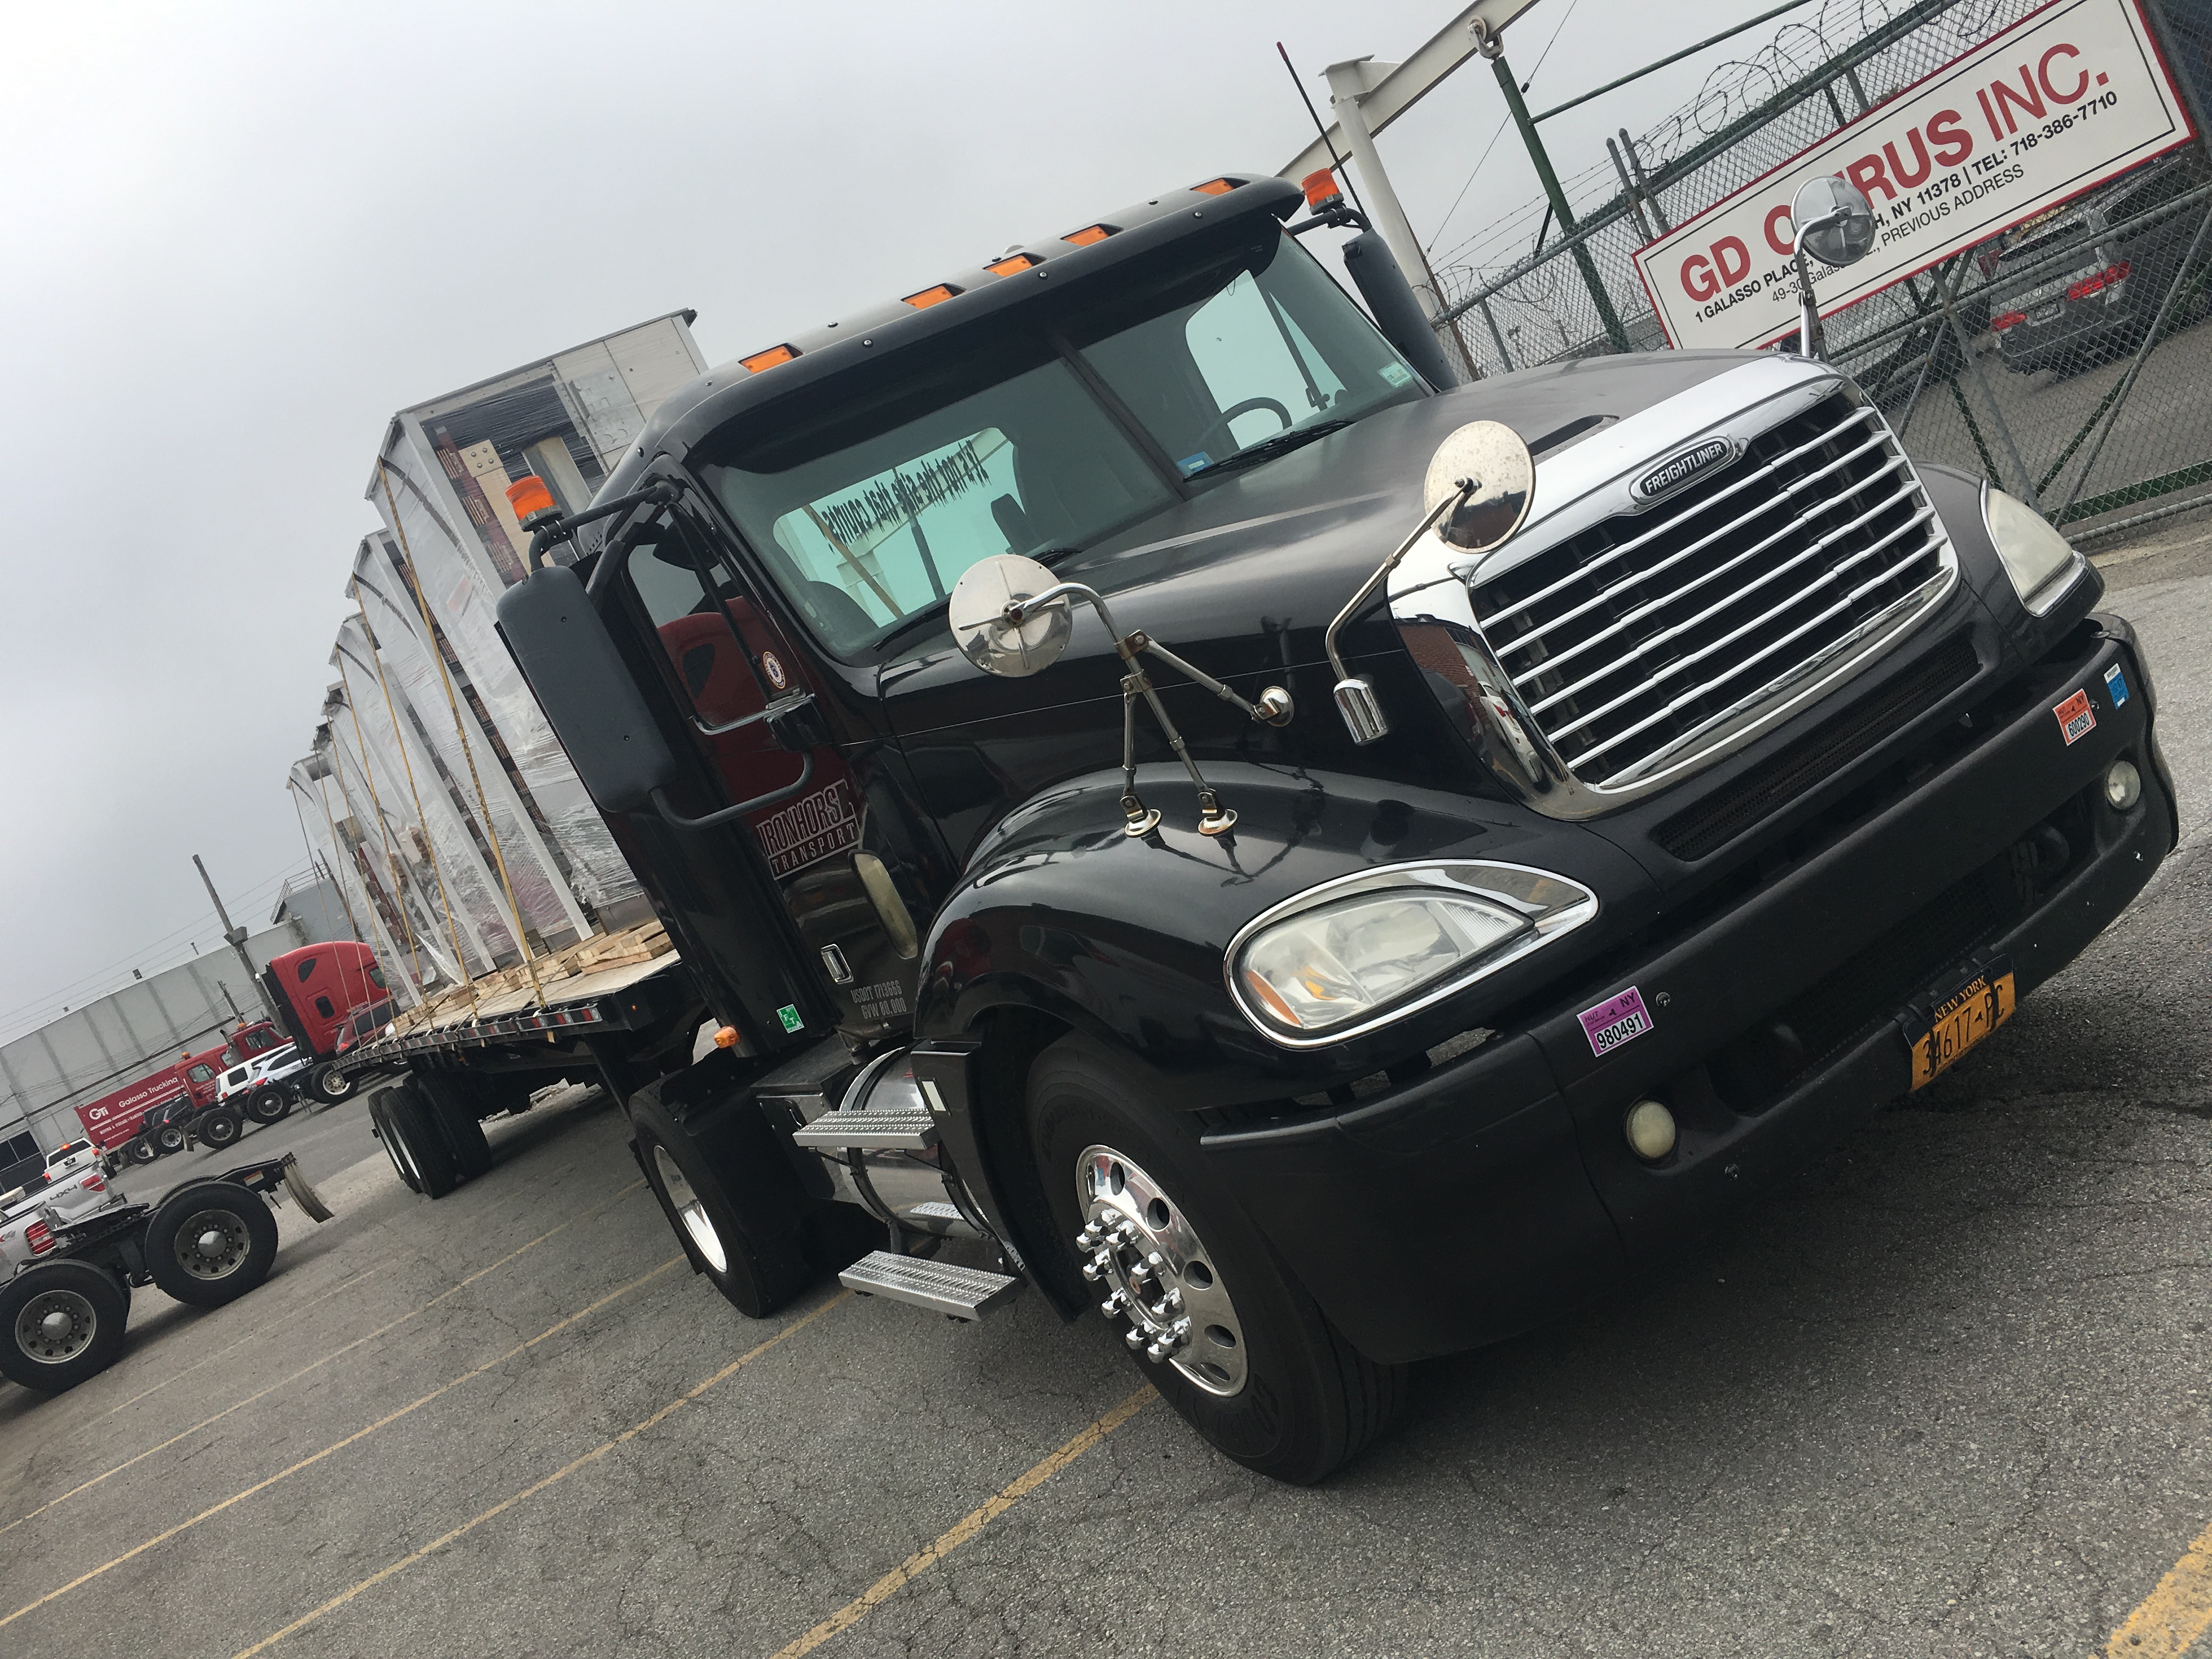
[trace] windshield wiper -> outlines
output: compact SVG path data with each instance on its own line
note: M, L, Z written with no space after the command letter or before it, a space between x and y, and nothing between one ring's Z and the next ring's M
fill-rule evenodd
M1352 422L1340 418L1319 422L1309 426L1286 429L1185 475L1188 481L1238 469L1278 457L1314 440L1348 427Z

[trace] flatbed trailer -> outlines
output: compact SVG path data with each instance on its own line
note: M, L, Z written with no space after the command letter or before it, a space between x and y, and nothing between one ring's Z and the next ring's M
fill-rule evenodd
M612 937L599 935L542 962L536 990L519 967L477 980L466 995L453 991L331 1062L355 1089L383 1079L401 1083L371 1097L371 1120L404 1183L429 1197L438 1198L491 1166L483 1120L527 1110L533 1093L561 1082L605 1084L618 1100L663 1071L688 1063L706 1006L682 959L656 926ZM587 958L601 954L625 958L601 967Z

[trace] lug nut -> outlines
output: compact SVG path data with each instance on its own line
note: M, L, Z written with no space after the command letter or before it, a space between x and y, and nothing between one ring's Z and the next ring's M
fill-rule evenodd
M1095 1262L1087 1261L1082 1264L1081 1270L1083 1276L1087 1281L1096 1283L1101 1276L1101 1270Z
M1115 1316L1127 1305L1128 1298L1125 1291L1115 1289L1100 1305L1101 1312L1109 1317Z
M1146 1358L1152 1363L1158 1364L1166 1358L1169 1350L1159 1342L1155 1341L1147 1346L1145 1351Z
M1132 1325L1127 1332L1125 1340L1127 1346L1133 1350L1143 1346L1146 1340L1146 1333L1142 1328Z

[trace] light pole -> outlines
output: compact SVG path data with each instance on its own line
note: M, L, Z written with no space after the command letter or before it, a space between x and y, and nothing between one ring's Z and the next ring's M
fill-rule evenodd
M271 1023L280 1023L278 1012L260 980L245 945L248 935L246 929L234 927L200 856L195 853L193 860L222 925L224 939L233 948L250 982L254 988Z

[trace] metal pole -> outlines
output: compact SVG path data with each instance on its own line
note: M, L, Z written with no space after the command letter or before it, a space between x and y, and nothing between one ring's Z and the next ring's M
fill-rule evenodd
M1614 139L1608 137L1606 141L1608 152L1643 240L1647 243L1654 240L1651 229L1619 147Z
M2023 497L2031 507L2039 506L2039 495L2033 473L2026 466L2013 434L1990 389L1982 367L1972 350L1971 342L1957 316L1951 294L1946 291L1942 299L1942 312L1983 398L2023 487Z
M1577 229L1569 205L1498 40L1486 32L1480 43L1481 52L1492 59L1494 72L1513 120L1519 131L1564 236L1572 237ZM1571 254L1589 291L1607 337L1617 350L1626 354L1632 349L1586 246L1578 243L1572 245Z
M248 935L246 929L234 927L200 856L195 853L193 860L222 926L224 940L232 947L249 980L255 987L272 1023L278 1023L278 1012L244 945Z
M1477 301L1487 324L1506 372L1514 372L1515 368L1506 346L1506 343L1489 305L1487 297Z
M1428 273L1425 256L1380 161L1358 99L1367 88L1364 59L1330 65L1324 72L1331 89L1333 107L1353 161L1357 163L1369 203L1368 215L1411 282L1416 272ZM1425 284L1414 284L1425 316L1433 321L1443 307L1431 275Z
M1660 201L1644 171L1633 141L1626 127L1621 127L1618 135L1636 183L1649 207L1652 216L1662 235L1669 233L1671 229Z

